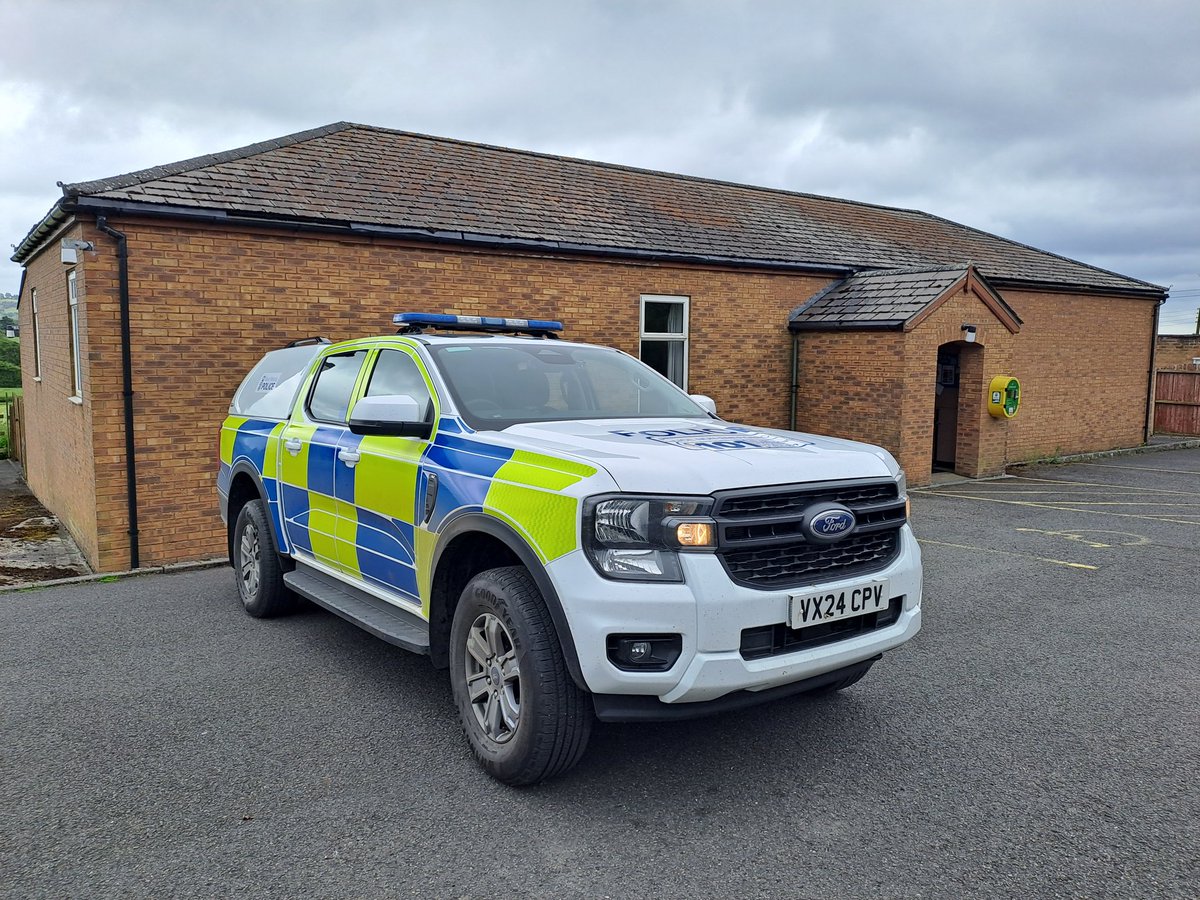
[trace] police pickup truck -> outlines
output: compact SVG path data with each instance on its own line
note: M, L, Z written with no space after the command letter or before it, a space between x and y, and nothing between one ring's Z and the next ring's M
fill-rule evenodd
M686 719L800 693L843 689L861 679L882 653L911 639L920 628L922 581L919 548L908 523L905 477L888 451L861 443L723 422L706 396L688 395L647 366L619 350L558 339L560 322L407 313L394 317L399 333L337 343L312 338L266 354L238 387L220 434L219 499L241 603L252 617L279 616L303 597L448 670L462 729L484 770L507 784L533 784L571 768L584 753L593 721Z

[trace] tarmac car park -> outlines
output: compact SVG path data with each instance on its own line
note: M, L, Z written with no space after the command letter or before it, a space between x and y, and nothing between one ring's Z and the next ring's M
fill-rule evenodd
M517 792L477 775L473 756L447 724L454 717L446 674L310 604L292 617L249 627L226 568L0 592L3 747L0 762L5 834L0 853L6 896L288 896L823 897L1078 897L1194 900L1200 837L1198 621L1194 613L1200 557L1200 448L1024 469L1009 479L947 483L913 491L913 527L924 549L927 621L917 639L890 654L854 689L818 698L803 696L704 720L596 725L587 754L570 776Z

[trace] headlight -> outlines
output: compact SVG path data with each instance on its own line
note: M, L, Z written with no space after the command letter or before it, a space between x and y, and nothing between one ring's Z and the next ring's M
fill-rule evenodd
M621 580L654 581L683 581L677 551L712 550L716 544L716 524L708 515L714 502L709 497L653 497L629 495L611 495L592 498L585 503L583 521L583 545L591 562L604 577Z
M898 498L905 500L905 515L907 521L911 516L911 502L907 493L907 484L905 471L901 470L896 477L898 493Z

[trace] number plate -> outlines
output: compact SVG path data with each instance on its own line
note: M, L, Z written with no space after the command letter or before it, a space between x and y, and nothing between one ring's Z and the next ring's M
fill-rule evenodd
M796 629L875 612L888 608L890 598L887 580L878 580L810 594L799 594L789 595L789 608L788 623L791 628Z

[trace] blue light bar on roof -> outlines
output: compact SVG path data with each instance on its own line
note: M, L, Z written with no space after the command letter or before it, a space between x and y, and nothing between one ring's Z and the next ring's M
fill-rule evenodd
M468 330L472 329L528 332L559 332L565 329L560 321L516 318L419 313L398 313L393 316L393 324L400 326L454 328Z

